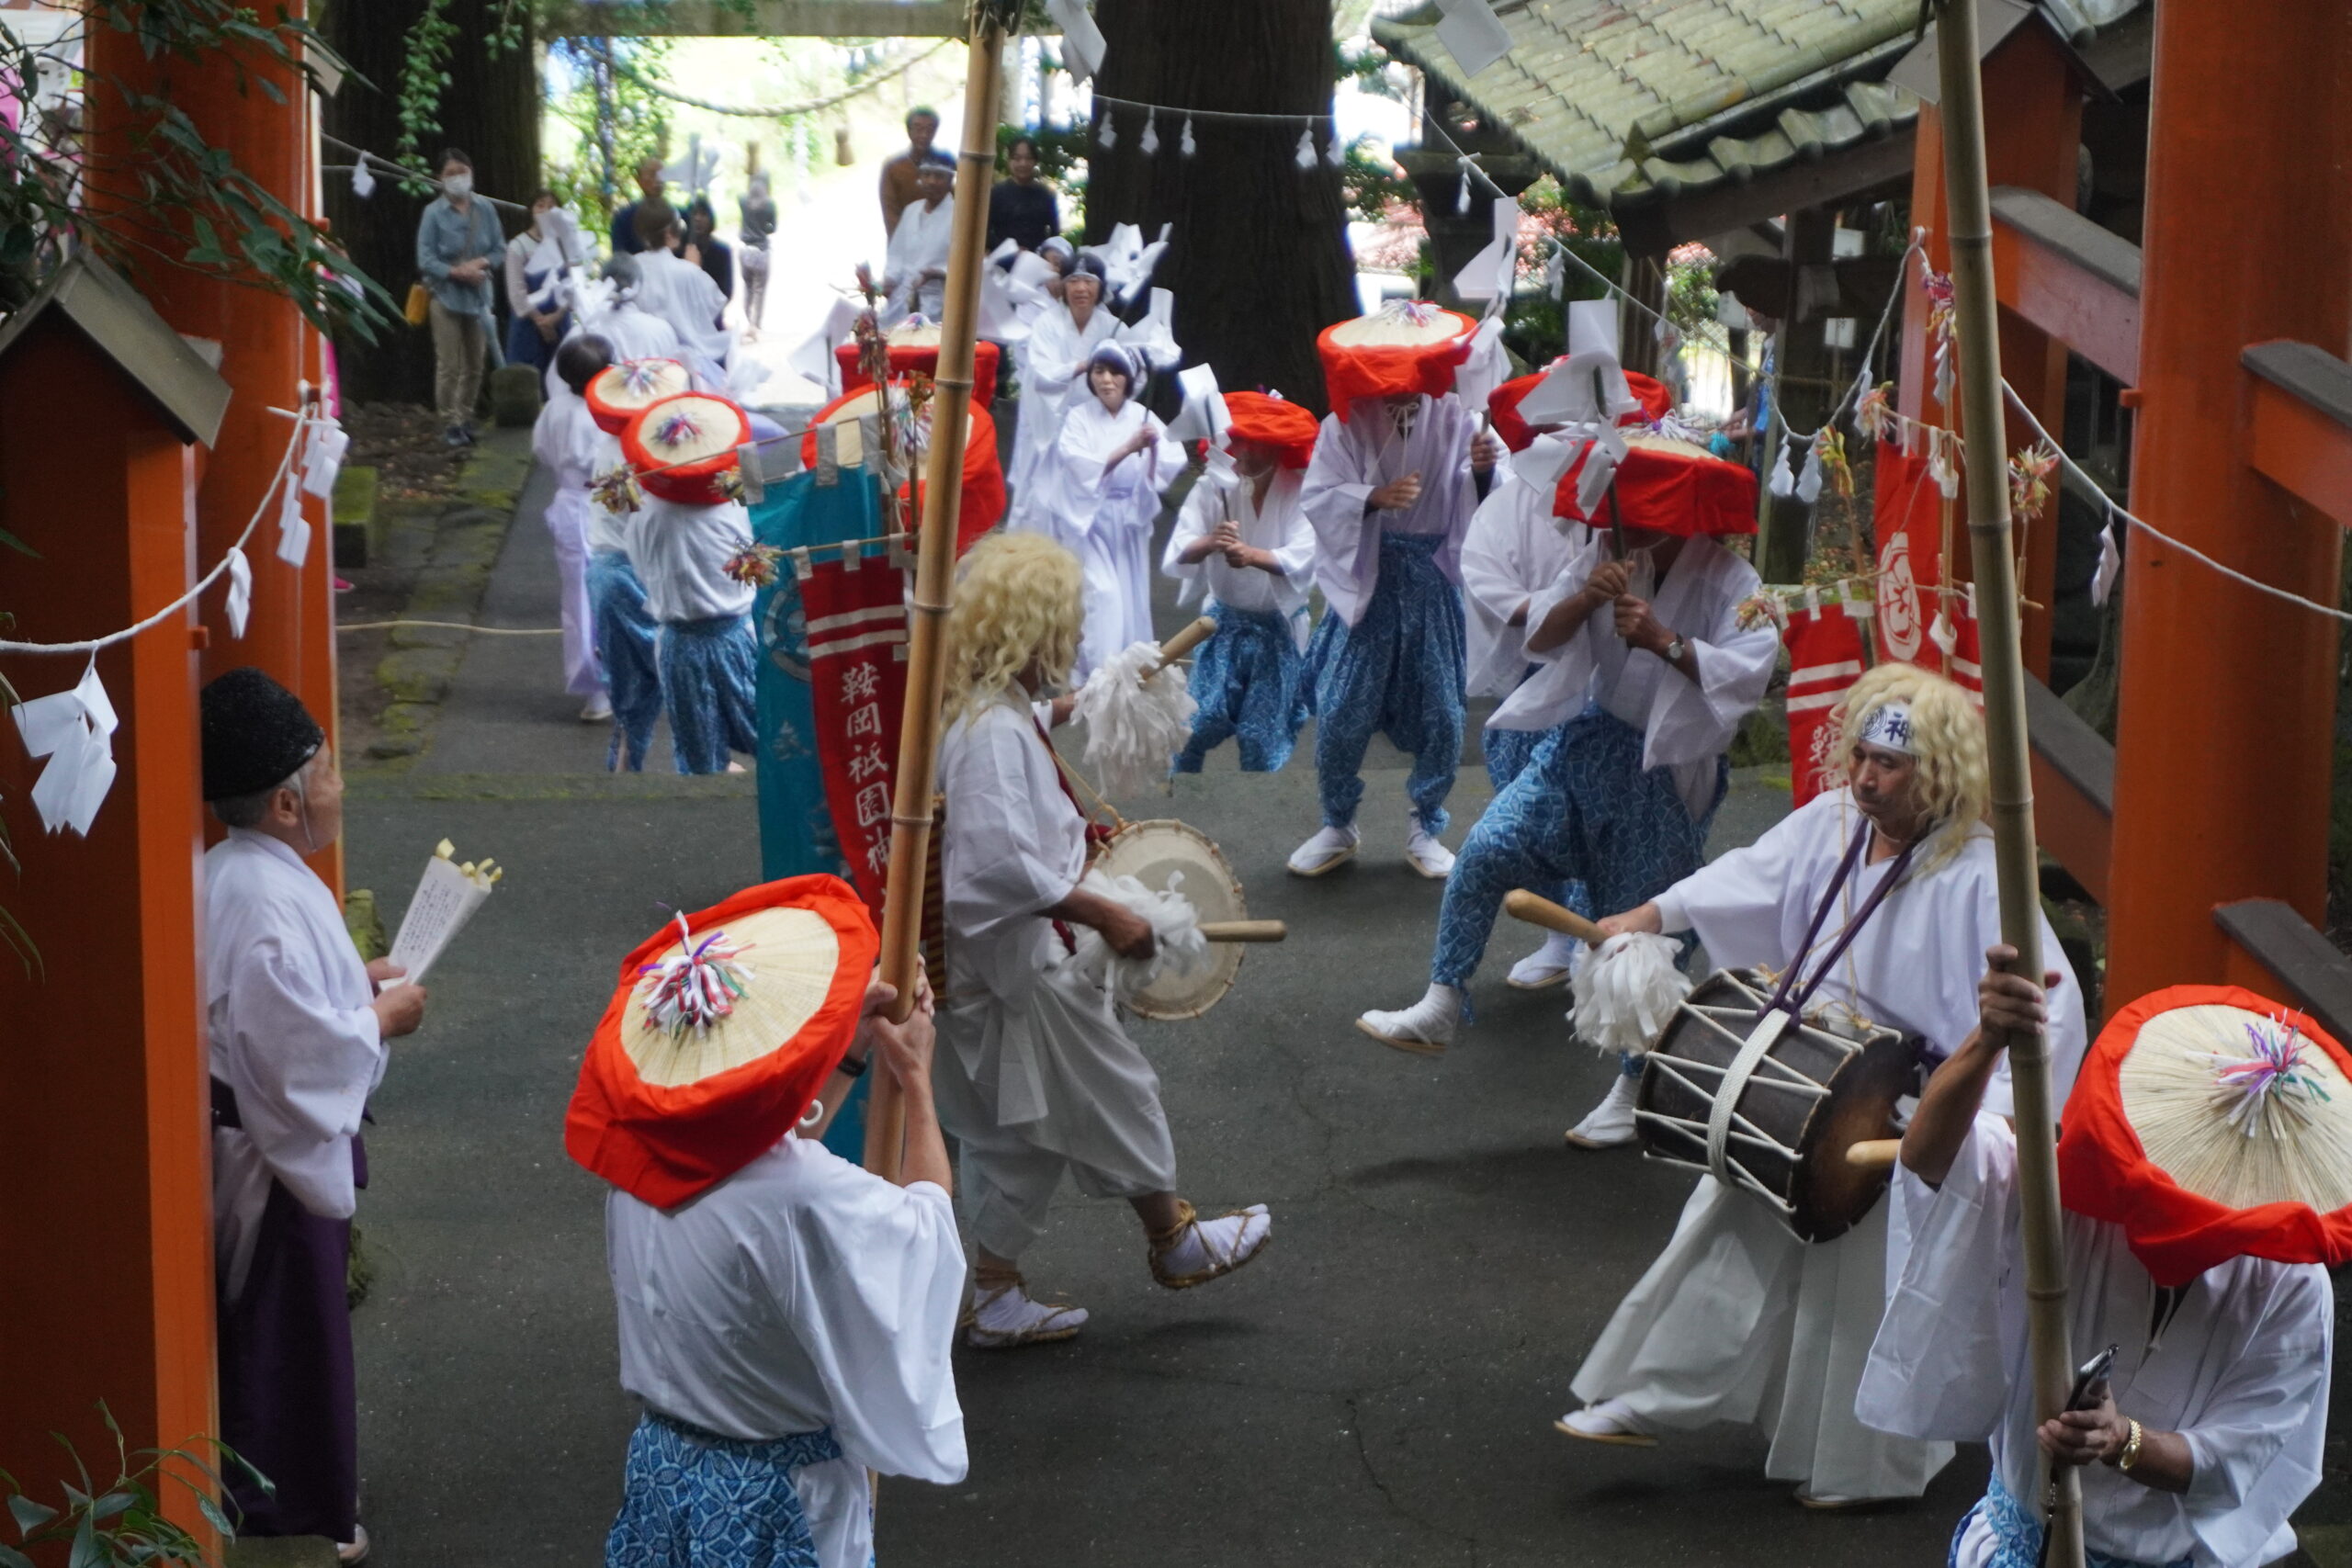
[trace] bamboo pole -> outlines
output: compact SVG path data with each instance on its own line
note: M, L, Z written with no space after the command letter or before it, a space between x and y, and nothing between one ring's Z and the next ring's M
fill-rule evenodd
M2015 971L2041 980L2040 907L2016 570L2011 525L1975 0L1936 0L1948 221L1960 359L1961 411L1966 457L1968 521L1979 615L1983 692L2003 941L2018 953ZM2047 1421L2065 1406L2071 1385L2067 1281L2060 1218L2053 1113L2046 1040L2020 1036L2007 1042L2016 1112L2030 1335L2038 1419ZM2047 1562L2052 1568L2081 1568L2085 1562L2078 1473L2073 1466L2054 1465L2052 1473Z
M898 990L891 1015L901 1021L913 1010L936 779L935 749L944 683L963 465L968 436L977 321L996 145L997 99L1010 6L1001 0L985 0L975 11L968 48L966 106L955 194L956 206L934 389L908 649L906 698L896 777L881 953L882 979ZM895 1082L876 1074L868 1106L864 1164L867 1169L895 1182L902 1164L905 1110Z

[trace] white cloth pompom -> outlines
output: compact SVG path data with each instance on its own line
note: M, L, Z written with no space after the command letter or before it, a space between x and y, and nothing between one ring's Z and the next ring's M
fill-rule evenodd
M1144 682L1142 673L1160 662L1159 646L1148 641L1135 643L1096 670L1078 694L1073 716L1088 726L1085 759L1103 791L1114 797L1141 794L1167 778L1174 754L1186 743L1197 705L1190 694L1185 674L1173 665Z
M1681 944L1672 938L1644 932L1626 932L1610 938L1580 964L1571 984L1576 1005L1569 1016L1578 1037L1604 1053L1646 1054L1665 1032L1679 1005L1692 988L1690 979L1676 966Z
M1172 873L1167 888L1154 892L1137 878L1089 870L1080 883L1080 889L1121 905L1150 923L1155 938L1155 957L1147 961L1126 960L1113 953L1100 932L1089 927L1078 927L1073 959L1080 973L1123 1002L1147 988L1164 974L1190 975L1209 961L1209 944L1200 932L1197 908L1180 893L1182 873Z

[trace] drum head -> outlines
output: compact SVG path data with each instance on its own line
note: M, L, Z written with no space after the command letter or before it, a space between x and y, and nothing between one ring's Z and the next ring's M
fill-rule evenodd
M1132 875L1154 891L1167 888L1171 876L1181 876L1175 890L1194 905L1202 922L1248 919L1240 886L1215 843L1193 827L1174 819L1132 822L1107 841L1092 863L1108 874ZM1125 1004L1136 1015L1159 1021L1179 1021L1201 1016L1229 990L1243 958L1242 944L1212 944L1207 964L1187 975L1164 974Z
M1841 1235L1867 1215L1890 1183L1888 1169L1860 1169L1847 1163L1845 1153L1857 1142L1897 1137L1895 1111L1898 1100L1918 1087L1917 1055L1913 1042L1883 1030L1864 1049L1836 1070L1829 1082L1829 1098L1816 1107L1800 1138L1795 1182L1789 1195L1795 1211L1790 1225L1802 1239L1823 1242Z

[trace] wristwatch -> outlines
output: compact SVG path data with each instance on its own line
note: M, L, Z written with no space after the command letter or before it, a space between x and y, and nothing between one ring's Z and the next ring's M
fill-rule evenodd
M837 1070L841 1075L854 1079L863 1076L870 1065L870 1058L866 1057L845 1055L838 1066Z
M1688 651L1688 646L1684 638L1678 633L1668 645L1661 657L1669 664L1679 665Z

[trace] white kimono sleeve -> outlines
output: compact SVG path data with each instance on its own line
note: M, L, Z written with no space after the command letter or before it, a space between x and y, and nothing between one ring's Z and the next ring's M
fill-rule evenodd
M1694 930L1718 967L1783 966L1788 961L1781 931L1781 914L1792 878L1792 869L1803 842L1819 818L1815 802L1780 820L1750 844L1728 852L1668 888L1656 899L1664 931L1670 935ZM1837 803L1826 796L1818 798L1834 811Z
M1204 474L1193 487L1173 523L1170 536L1161 560L1162 574L1182 583L1178 595L1179 607L1189 607L1203 602L1207 592L1206 568L1209 557L1188 563L1182 558L1184 551L1193 544L1212 535L1217 524L1222 492L1215 479ZM1311 570L1312 550L1310 536L1308 557Z
M1351 626L1361 616L1369 595L1368 555L1377 551L1378 518L1367 515L1368 500L1379 482L1371 457L1336 413L1325 417L1302 488L1299 503L1317 539L1317 578L1332 610Z
M1510 480L1498 483L1474 513L1462 547L1460 567L1468 626L1467 687L1472 694L1505 695L1518 682L1525 665L1523 626L1513 627L1511 618L1530 609L1533 586L1527 581L1528 563L1520 558L1521 510L1525 499Z
M988 937L1061 902L1076 886L1079 874L1066 868L1039 829L1040 803L1032 798L1034 784L1025 761L1035 739L1021 734L1022 715L990 710L960 721L941 755L941 787L947 802L943 848L945 917L952 930L967 937ZM1051 805L1062 805L1057 789L1049 782L1044 785Z
M1902 1212L1890 1217L1912 1240L1867 1360L1857 1396L1856 1414L1865 1427L1917 1440L1985 1441L2004 1418L2007 1402L2006 1346L2001 1317L2014 1257L2016 1148L2003 1122L1980 1112L1941 1188L1931 1188L1898 1162L1889 1197Z
M357 1134L367 1099L382 1077L387 1058L375 1012L366 1006L344 1010L333 1004L314 954L266 934L255 938L240 957L229 980L223 1022L235 1048L218 1054L224 1079L236 1096L243 1128L271 1170L310 1213L345 1219L356 1211L353 1174L348 1160L314 1158L322 1146Z
M1716 562L1715 579L1708 586L1720 589L1714 615L1704 627L1679 627L1700 672L1695 683L1675 670L1664 674L1645 726L1644 766L1651 768L1712 761L1728 749L1744 718L1761 700L1779 662L1780 642L1777 630L1768 618L1746 631L1738 625L1738 598L1729 590L1739 585L1724 562ZM1736 559L1727 564L1746 570Z
M821 1190L795 1213L791 1228L772 1233L763 1266L787 1275L769 1281L823 1385L832 1415L832 1431L847 1457L875 1471L940 1483L961 1482L968 1466L963 1421L950 1359L966 1271L952 1200L930 1181L900 1188L842 1160L807 1165Z
M2324 1270L2310 1267L2282 1269L2278 1283L2261 1303L2231 1303L2234 1341L2211 1348L2227 1373L2183 1435L2191 1449L2194 1472L2184 1501L2190 1528L2216 1563L2253 1562L2265 1558L2264 1547L2282 1533L2291 1513L2318 1485L2332 1349L2333 1292Z

